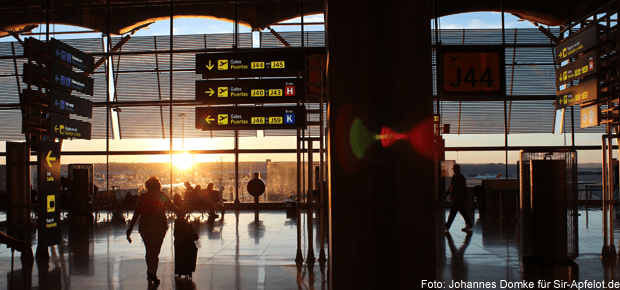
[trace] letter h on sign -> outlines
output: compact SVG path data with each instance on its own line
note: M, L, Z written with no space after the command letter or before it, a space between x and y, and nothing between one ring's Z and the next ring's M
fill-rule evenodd
M285 86L285 96L295 96L295 86Z

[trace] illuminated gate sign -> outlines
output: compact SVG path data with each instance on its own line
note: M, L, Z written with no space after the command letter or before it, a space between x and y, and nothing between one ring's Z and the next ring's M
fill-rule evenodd
M196 81L196 101L206 104L225 104L258 103L279 103L288 102L293 103L305 98L305 84L304 80L295 78L289 79L255 79L233 80L202 80Z
M598 53L595 51L582 56L575 61L571 62L566 65L556 69L556 86L566 84L574 80L582 78L589 76L593 74L597 71L598 67Z
M555 60L556 64L560 64L564 61L582 53L597 45L599 36L597 23L592 25L578 32L565 39L559 44L556 47L556 55Z
M306 111L304 106L289 106L285 107L196 107L196 129L209 130L231 130L246 129L250 130L263 129L289 129L306 128Z
M255 77L296 76L298 72L305 70L305 51L301 49L288 49L276 51L243 51L232 53L218 53L196 54L196 74L202 74L202 78L208 79L213 78Z
M505 83L505 54L503 46L441 46L441 51L442 75L443 81L440 88L443 95L493 95L502 96L506 94Z
M557 92L556 103L556 110L559 109L587 102L594 100L598 98L599 84L598 80L595 76L574 86L568 88L564 90Z

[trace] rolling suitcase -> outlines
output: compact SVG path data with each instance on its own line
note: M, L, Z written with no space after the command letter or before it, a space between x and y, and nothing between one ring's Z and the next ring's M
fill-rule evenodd
M175 255L175 277L180 278L184 276L190 279L192 278L192 273L195 271L197 258L197 248L195 242L198 238L198 236L192 226L188 223L187 219L176 217L175 222L174 235L175 239L174 243Z

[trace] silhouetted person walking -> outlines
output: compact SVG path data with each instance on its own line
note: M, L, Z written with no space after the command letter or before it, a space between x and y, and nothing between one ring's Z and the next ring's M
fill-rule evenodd
M445 225L445 230L449 230L457 212L459 212L465 221L466 227L461 230L463 231L472 230L472 223L468 214L465 207L465 203L467 200L467 188L466 181L465 177L461 174L459 165L455 164L453 167L454 175L452 178L450 188L442 195L441 200L445 199L446 195L450 194L451 196L452 204L450 212L447 223Z
M175 206L168 195L161 191L161 185L158 179L154 176L145 181L145 187L149 191L139 196L134 214L129 227L126 233L129 241L131 243L130 235L137 220L140 218L139 231L144 243L146 250L147 276L148 282L157 284L161 281L156 276L158 265L160 250L168 228L167 219L165 213L166 208L172 210L179 216L184 218L185 212Z

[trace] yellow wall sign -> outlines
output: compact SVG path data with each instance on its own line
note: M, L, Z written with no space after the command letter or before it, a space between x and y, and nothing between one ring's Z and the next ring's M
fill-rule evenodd
M283 117L269 117L269 124L283 124Z
M55 212L55 195L48 195L47 198L47 212Z
M281 89L269 89L269 96L272 97L281 97L283 94L283 90Z
M263 89L252 89L251 92L251 97L264 97L265 95L265 90Z
M222 59L218 60L218 70L228 70L228 62L227 58L226 60L220 60Z
M599 121L599 109L598 105L593 105L586 107L582 107L580 111L581 113L581 128L585 128L598 126L600 122Z
M252 117L251 120L251 124L265 124L265 117Z
M272 61L271 63L271 67L274 69L281 69L285 68L285 61Z
M228 114L218 114L218 125L227 125L229 121L228 120Z
M228 87L218 87L218 97L228 97L228 91L229 91Z

